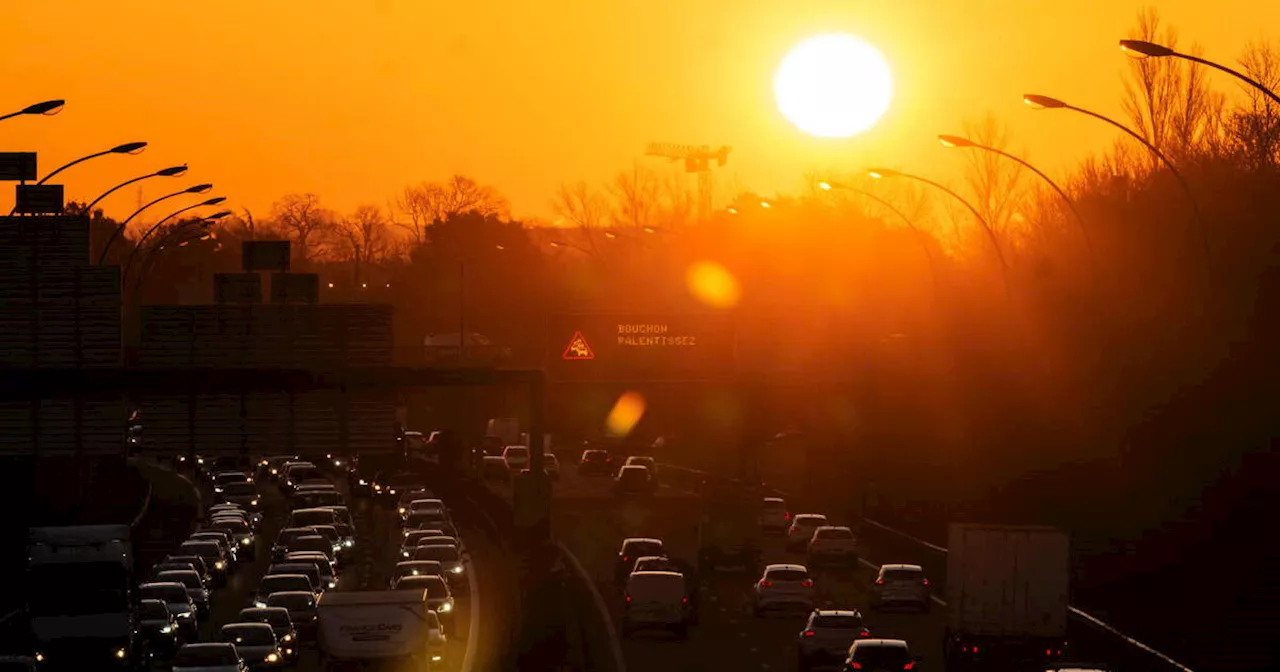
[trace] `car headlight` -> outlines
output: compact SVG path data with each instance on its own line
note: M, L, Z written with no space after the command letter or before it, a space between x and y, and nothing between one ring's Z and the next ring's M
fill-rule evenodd
M353 547L354 543L354 539L344 539L343 542L343 546L348 548Z
M366 480L364 479L359 479L358 482L360 486L367 486L368 484Z
M292 641L293 637L292 633L287 633L282 637L282 641L287 642L288 642Z
M402 551L402 556L405 558L409 558L411 554L410 552L406 550L407 551Z
M375 483L372 487L376 491L381 491L381 487L380 485Z
M215 562L215 567L216 569L221 570L225 569L226 565L227 564L223 561L220 560Z
M249 546L252 542L252 538L245 537L241 539L241 545L245 546Z
M255 600L254 605L258 608L266 608L267 606L266 602L262 601L259 601Z
M42 662L46 659L45 658L42 653L38 652L36 652L34 656L34 659L38 662Z
M464 568L460 565L453 567L450 571L454 574L462 574L464 570Z
M337 587L337 583L336 579L332 581L328 582L328 588L332 589Z
M431 657L431 661L434 662L439 662L442 660L442 656L438 655L432 655Z
M402 516L406 511L407 510L403 507L399 507L398 510L398 511Z
M255 499L251 500L250 505L255 507L259 505L259 500Z
M395 489L390 489L388 494L395 495L396 493Z
M125 659L127 656L127 652L125 648L121 648L116 650L115 655L117 659Z
M278 662L279 658L278 654L272 652L267 655L265 659L267 663L274 663Z
M438 610L441 613L448 613L452 611L452 603L446 602L441 604Z
M333 460L334 465L339 467L342 466L342 461L338 459Z
M159 631L163 634L169 634L173 632L173 627L168 625L164 625Z
M177 618L192 618L193 616L192 612L188 611L178 612L176 615ZM260 606L266 606L265 605Z
M202 464L204 464L204 460L203 457L197 456L196 459L197 463Z
M271 474L274 475L278 475L279 473L278 469L274 468L271 469Z

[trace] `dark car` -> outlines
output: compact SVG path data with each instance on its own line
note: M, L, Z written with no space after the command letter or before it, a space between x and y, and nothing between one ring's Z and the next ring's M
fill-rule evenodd
M150 655L154 658L162 660L170 660L184 641L176 618L164 601L153 599L145 599L140 601L135 613L137 631Z
M613 493L618 496L641 496L653 494L657 489L657 483L652 477L647 467L636 465L630 465L621 467L613 481L612 486Z
M607 476L613 473L614 469L613 459L608 451L599 449L589 449L582 452L577 469L579 475L586 476Z

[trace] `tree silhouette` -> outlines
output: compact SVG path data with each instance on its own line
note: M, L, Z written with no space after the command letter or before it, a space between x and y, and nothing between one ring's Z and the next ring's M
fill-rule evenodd
M406 187L394 202L396 210L408 218L407 222L396 223L410 233L414 244L423 244L427 242L427 228L433 224L453 216L474 212L486 217L509 217L509 204L493 187L480 184L471 178L455 174L445 182L425 182L415 186Z
M319 196L313 193L288 194L273 204L272 217L275 223L286 231L293 243L292 253L304 269L312 261L323 259L325 235L332 227L334 219L331 213L321 207Z

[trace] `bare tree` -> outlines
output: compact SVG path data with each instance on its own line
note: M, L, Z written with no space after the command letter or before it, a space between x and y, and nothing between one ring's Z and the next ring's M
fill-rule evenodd
M302 264L322 258L324 249L324 234L331 227L333 219L330 213L321 207L319 197L314 193L288 194L273 204L272 217L276 224L282 228L294 243L294 253Z
M1197 154L1213 148L1221 129L1220 119L1224 103L1222 96L1209 88L1205 69L1179 58L1145 58L1131 60L1125 84L1124 109L1135 129L1163 153L1172 158ZM1139 13L1131 38L1157 42L1176 50L1178 42L1177 31L1170 27L1162 28L1158 11L1147 7ZM1187 53L1196 54L1200 50L1194 47Z
M395 209L408 217L408 221L396 224L410 232L414 244L420 245L426 242L426 228L453 215L475 213L483 217L509 218L509 205L493 186L480 184L471 178L456 174L444 182L424 182L416 186L406 187L395 203Z
M619 172L607 189L614 200L614 211L611 216L618 226L638 229L657 226L662 207L661 200L661 184L652 171L645 168L637 163L628 171Z
M1280 160L1280 108L1270 98L1251 86L1243 88L1250 99L1247 108L1233 111L1228 120L1228 132L1232 142L1239 150L1250 167L1256 169L1277 164ZM1275 90L1280 87L1280 51L1273 43L1260 41L1248 43L1240 61L1244 73L1268 89Z
M342 218L334 229L337 249L341 255L340 260L351 263L355 282L363 280L366 269L384 264L396 254L396 242L391 232L390 225L380 207L373 205L361 205L349 216Z
M965 174L965 181L974 199L973 204L996 233L1006 234L1011 224L1017 223L1027 198L1024 169L1016 162L990 151L965 151L964 156L968 165ZM989 111L981 120L964 122L964 128L967 136L976 143L1012 154L1007 128Z
M556 215L584 229L600 228L607 224L610 206L606 197L583 181L570 184L561 184L551 202L551 208Z

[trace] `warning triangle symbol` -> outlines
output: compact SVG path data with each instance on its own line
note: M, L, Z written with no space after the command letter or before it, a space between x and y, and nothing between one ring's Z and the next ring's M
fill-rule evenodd
M562 356L564 360L587 360L594 359L595 355L581 331L575 331L573 336Z

